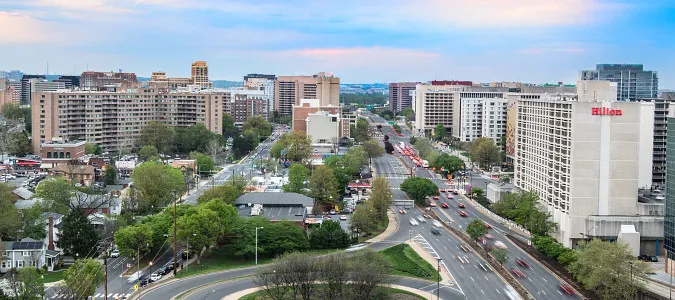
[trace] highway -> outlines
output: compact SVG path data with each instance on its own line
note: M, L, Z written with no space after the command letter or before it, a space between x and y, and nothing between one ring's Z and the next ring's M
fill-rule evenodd
M439 216L453 227L463 231L470 222L475 219L480 219L492 226L488 233L496 240L502 241L508 247L509 257L504 266L513 274L512 270L516 269L522 272L526 277L513 276L537 299L561 299L580 298L576 296L572 296L562 293L559 287L561 281L548 270L505 237L504 233L526 240L527 238L511 230L506 226L484 215L468 201L464 195L454 195L452 199L447 198L448 192L442 193L437 203L437 211ZM441 179L432 171L417 167L405 156L397 155L406 165L403 169L409 170L412 166L415 176L431 179L440 189L448 189L447 180ZM490 180L476 173L471 173L471 182L477 187L485 187ZM410 139L397 136L389 125L382 128L383 133L388 134L392 142L407 141ZM462 209L458 207L460 202L464 204L467 217L462 217L458 214ZM530 266L523 267L516 262L516 258L523 258ZM373 116L373 120L378 123L385 120L378 116ZM448 203L449 209L441 209L441 202Z

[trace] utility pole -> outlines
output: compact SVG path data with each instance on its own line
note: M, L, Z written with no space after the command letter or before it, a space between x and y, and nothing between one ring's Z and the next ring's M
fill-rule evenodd
M173 273L174 277L176 276L177 272L177 265L178 267L177 260L177 243L176 234L177 230L176 226L177 222L176 213L177 200L178 198L177 193L174 198L173 221L174 225L173 232Z
M436 259L438 264L437 267L438 272L437 283L437 299L440 300L440 280L441 272L440 263L442 259L440 257Z
M107 250L106 248L106 252L104 256L104 300L107 300L108 298L108 275L107 265L108 267L107 261L108 255Z

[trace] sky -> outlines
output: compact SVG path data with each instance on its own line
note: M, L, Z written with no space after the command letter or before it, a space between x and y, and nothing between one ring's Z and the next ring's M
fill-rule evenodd
M169 77L189 77L191 62L198 60L207 60L211 79L240 80L248 73L287 75L308 75L329 71L341 78L341 83L361 83L432 80L436 79L469 80L477 82L516 81L536 83L555 82L575 83L579 70L594 69L598 63L637 63L645 65L645 69L659 72L661 89L675 89L675 0L404 0L153 0L0 0L0 70L19 69L27 73L45 74L48 64L50 74L78 74L87 69L100 71L121 70L149 77L152 71L165 71Z

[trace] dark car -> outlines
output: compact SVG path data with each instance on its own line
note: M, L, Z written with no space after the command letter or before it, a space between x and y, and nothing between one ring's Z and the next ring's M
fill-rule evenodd
M139 283L139 287L144 287L151 283L150 279L147 277L143 278L142 278Z
M637 260L648 261L650 260L650 257L647 255L639 255L637 258L639 259Z
M432 228L431 231L431 233L437 235L441 235L441 231L436 228Z
M658 257L654 256L649 256L649 261L652 262L658 262Z

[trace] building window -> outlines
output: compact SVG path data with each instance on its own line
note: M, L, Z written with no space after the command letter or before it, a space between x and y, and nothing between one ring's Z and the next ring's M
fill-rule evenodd
M25 256L30 256L30 251L22 251L22 255Z
M59 154L59 158L64 158L64 152L60 152Z
M23 268L24 263L21 259L20 261L17 261L17 268Z
M69 159L71 158L71 153L70 152L66 152L66 158Z
M52 158L52 153L51 152L47 152L47 158Z

